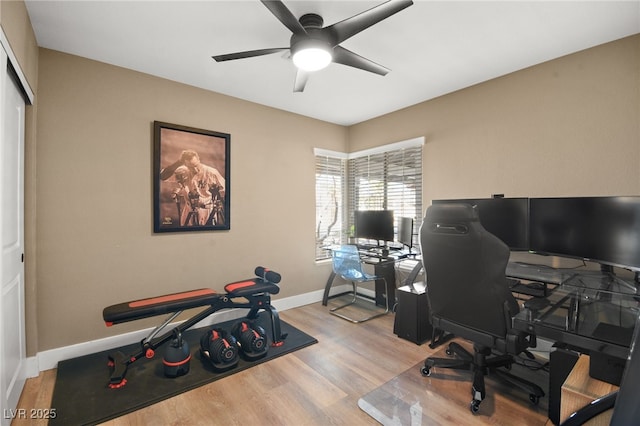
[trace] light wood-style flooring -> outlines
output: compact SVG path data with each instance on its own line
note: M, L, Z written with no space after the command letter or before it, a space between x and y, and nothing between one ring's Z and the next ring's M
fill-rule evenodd
M318 343L151 406L110 421L105 425L211 425L215 424L290 425L374 425L378 423L358 407L359 399L423 360L435 351L426 344L418 345L399 338L393 334L394 313L359 324L353 324L329 314L327 307L316 303L280 313L281 319L318 339ZM27 381L18 408L29 409L49 408L55 382L56 370L48 370ZM451 418L469 419L469 404L451 400L440 403L437 409ZM530 414L525 408L510 412L503 424L519 425L519 419ZM13 425L45 425L47 420L23 420L15 419Z

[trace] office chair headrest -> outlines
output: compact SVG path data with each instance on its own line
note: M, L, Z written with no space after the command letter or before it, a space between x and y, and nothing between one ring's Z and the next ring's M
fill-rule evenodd
M477 209L469 204L459 203L454 203L448 204L445 203L441 204L434 204L428 207L425 217L425 220L432 223L447 223L451 224L460 223L479 222L479 218Z

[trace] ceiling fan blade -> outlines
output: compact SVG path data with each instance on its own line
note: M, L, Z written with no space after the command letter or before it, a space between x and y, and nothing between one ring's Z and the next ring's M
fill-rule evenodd
M333 51L333 62L349 66L371 72L383 76L387 74L390 70L378 64L359 55L340 46L336 46Z
M285 48L275 48L263 49L226 54L213 56L212 58L217 62L247 58L266 55L283 51L290 49L287 47Z
M412 5L414 1L408 0L403 0L397 1L391 0L356 15L322 29L321 31L329 36L334 45L341 43L354 35Z
M289 29L292 33L300 35L307 35L306 31L302 25L300 24L298 20L282 2L278 0L261 0L262 3L270 10L273 15Z
M303 70L299 69L297 69L294 85L294 92L303 92L309 77L309 73Z

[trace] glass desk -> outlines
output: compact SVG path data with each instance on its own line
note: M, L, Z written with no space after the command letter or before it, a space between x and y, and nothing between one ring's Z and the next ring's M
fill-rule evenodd
M525 308L513 318L513 328L533 333L537 336L589 351L595 351L623 359L627 358L631 339L640 308L640 290L633 284L608 273L583 271L567 278L545 299L531 299L525 303Z

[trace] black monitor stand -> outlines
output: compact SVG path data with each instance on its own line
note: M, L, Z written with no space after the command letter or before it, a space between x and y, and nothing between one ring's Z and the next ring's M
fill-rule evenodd
M386 244L386 241L382 241L382 245L380 240L376 240L376 242L375 253L386 259L389 255L389 248Z

